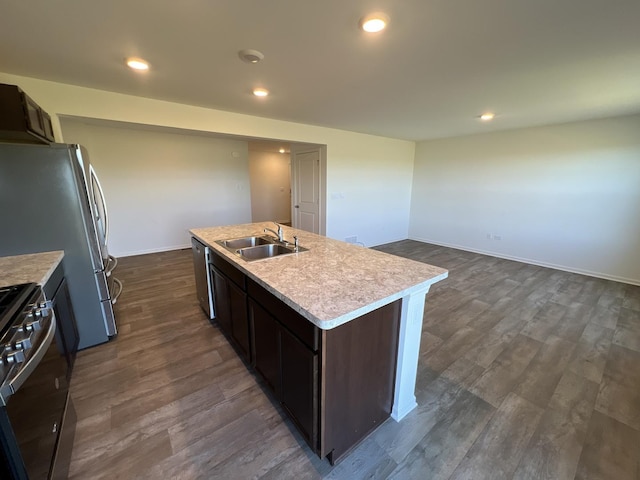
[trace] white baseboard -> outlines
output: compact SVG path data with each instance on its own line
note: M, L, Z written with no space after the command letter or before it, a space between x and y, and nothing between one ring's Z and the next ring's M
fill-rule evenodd
M580 274L617 282L640 286L640 279L634 279L612 275L600 272L595 272L588 270L580 269L552 263L543 262L522 257L513 256L495 252L472 248L460 245L437 241L425 238L410 236L409 239L422 242L471 252L524 263L550 268L567 272Z
M191 248L191 245L187 243L187 244L171 246L160 247L151 249L147 249L134 251L122 252L112 253L116 258L125 257L146 254L163 252Z
M366 246L370 248L371 248L387 244L388 243L393 243L408 239L405 237L401 237L403 238L398 238L385 241L382 243L378 243L370 245Z

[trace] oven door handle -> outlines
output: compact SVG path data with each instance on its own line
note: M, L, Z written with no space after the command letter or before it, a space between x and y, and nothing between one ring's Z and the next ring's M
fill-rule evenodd
M49 327L42 341L39 345L37 349L22 367L15 377L4 383L0 387L2 395L1 396L6 406L7 399L12 395L15 394L37 367L40 362L47 352L54 338L56 329L56 318L51 308L51 320L49 323Z

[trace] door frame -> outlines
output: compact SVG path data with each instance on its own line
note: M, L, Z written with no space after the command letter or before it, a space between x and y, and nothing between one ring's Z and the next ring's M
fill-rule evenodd
M327 146L314 144L298 144L292 143L290 148L291 170L291 210L292 226L296 229L295 220L295 202L298 197L296 177L296 155L315 152L318 152L319 162L318 188L319 202L319 235L326 235L326 183L327 161Z

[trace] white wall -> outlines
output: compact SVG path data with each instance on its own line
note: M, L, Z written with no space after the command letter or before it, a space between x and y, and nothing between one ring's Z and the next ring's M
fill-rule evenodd
M386 144L382 142L373 143L349 146L340 152L332 151L332 145L328 146L328 154L332 159L330 181L327 193L331 207L328 214L332 221L332 236L340 240L357 235L357 241L370 246L408 238L409 208L411 197L411 185L415 144L406 142L401 144Z
M639 284L640 280L640 115L423 142L417 143L411 207L410 238L529 262Z
M92 125L65 118L60 121L65 141L83 144L88 150L91 161L99 176L109 208L110 227L109 250L114 256L122 256L189 247L188 228L249 222L251 218L247 143L241 141Z
M251 217L253 222L276 221L280 223L287 223L291 221L291 185L290 154L267 152L253 150L250 143L249 158L249 171L251 186Z
M275 120L109 92L8 74L0 72L0 82L20 85L31 97L53 116L54 132L62 139L58 115L171 127L192 130L323 145L327 145L327 166L326 235L343 240L346 236L357 235L359 240L371 246L405 238L408 234L411 181L414 153L414 142L356 133L340 130ZM268 102L265 106L265 116L268 116Z

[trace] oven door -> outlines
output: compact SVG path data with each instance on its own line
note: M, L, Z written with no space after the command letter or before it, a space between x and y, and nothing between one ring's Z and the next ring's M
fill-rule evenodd
M9 398L5 410L8 423L12 432L14 476L19 479L26 478L33 480L60 478L66 478L71 456L71 447L75 430L75 414L68 394L67 367L66 360L56 345L55 333L56 325L54 314L47 326L47 333L38 347L38 352L31 357L21 374L27 376L26 380L17 382L15 393Z

